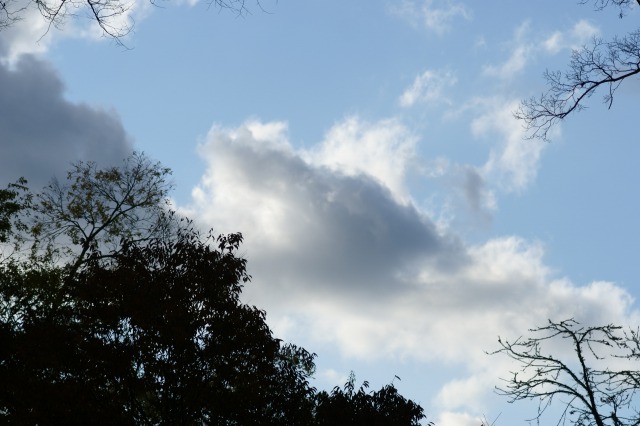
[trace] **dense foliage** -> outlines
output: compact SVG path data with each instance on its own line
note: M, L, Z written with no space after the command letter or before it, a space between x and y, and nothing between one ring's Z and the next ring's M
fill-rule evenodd
M343 388L335 387L330 393L325 391L321 392L317 395L317 405L316 410L318 422L318 426L331 426L335 425L352 426L366 425L377 426L411 425L415 426L420 425L420 420L424 418L423 409L418 405L399 394L392 383L375 392L367 392L368 385L366 381L356 392L355 387L355 377L352 373L349 380Z
M331 393L316 391L309 383L315 368L313 353L274 337L265 320L265 312L240 300L242 288L249 280L245 259L237 255L242 235L202 236L189 221L165 215L174 221L160 233L148 232L147 222L141 222L142 234L135 221L112 221L108 218L145 217L159 218L157 204L163 197L128 210L129 195L121 197L125 202L101 202L98 197L114 201L112 189L122 187L123 179L142 187L145 181L127 179L127 166L144 164L150 178L161 179L168 172L139 156L107 176L92 165L76 166L68 178L73 183L82 175L86 185L55 186L60 202L44 216L48 196L33 197L35 206L22 202L14 188L0 193L0 232L9 241L15 215L26 215L20 219L25 243L30 230L35 242L19 256L4 257L0 263L0 384L0 423L37 424L137 424L288 425L418 425L424 415L421 407L401 396L391 384L377 392L353 391L353 378L343 390L337 388ZM42 250L43 221L53 217L60 232L50 234L46 247L57 246L56 237L76 248L71 250ZM93 195L80 203L77 191Z

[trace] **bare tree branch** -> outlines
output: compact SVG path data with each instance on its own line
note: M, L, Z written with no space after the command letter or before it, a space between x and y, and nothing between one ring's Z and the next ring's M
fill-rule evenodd
M585 46L580 50L573 51L568 71L564 73L547 71L544 75L549 87L548 91L539 97L523 101L515 114L516 118L523 120L527 130L531 131L531 136L547 140L548 133L552 126L566 117L573 112L585 108L584 101L593 95L595 91L601 87L605 89L604 101L608 108L612 107L615 92L624 80L640 73L640 30L637 30L622 38L615 38L610 42L605 42L601 39L595 38L590 46Z
M27 6L13 8L15 0L0 0L0 31L21 21L22 14L30 4L35 5L49 25L47 30L43 36L47 33L52 26L61 27L68 20L72 18L83 18L88 19L96 23L102 31L104 36L111 38L124 47L122 38L128 35L133 29L134 23L131 17L127 15L134 5L134 0L29 0ZM250 7L246 4L246 0L207 0L209 5L220 9L229 10L241 16L247 15L250 11ZM260 0L254 0L257 7L264 10ZM157 0L149 0L152 4L157 5Z
M559 322L550 322L547 326L532 329L533 336L526 339L519 338L512 342L498 338L500 348L491 354L505 354L519 364L519 370L511 373L511 377L504 380L506 386L497 388L497 392L508 397L510 402L525 400L538 400L538 414L533 418L539 421L553 402L565 405L556 424L560 425L635 426L640 425L640 414L634 405L640 379L640 372L625 370L614 370L609 367L597 368L606 357L631 360L640 358L640 341L637 333L621 333L621 327L612 325L584 327L574 320L570 319ZM562 353L555 355L545 352L542 347L565 340L569 342L573 351L573 357Z
M612 41L605 41L600 38L594 38L590 44L573 51L567 72L547 70L544 74L548 89L538 97L533 97L522 102L515 114L516 118L522 120L530 137L548 140L549 132L555 125L574 112L584 109L586 100L598 90L604 90L603 100L609 109L613 104L614 94L624 80L640 74L640 28L622 37L614 37ZM581 4L593 3L595 10L601 10L609 6L619 7L619 16L622 18L630 8L640 5L640 0L580 0Z

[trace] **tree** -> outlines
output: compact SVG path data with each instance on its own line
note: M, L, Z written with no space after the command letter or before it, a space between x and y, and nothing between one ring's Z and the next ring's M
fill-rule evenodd
M95 162L78 162L72 165L63 185L56 179L35 197L33 208L32 233L37 245L41 243L49 249L53 247L63 251L63 255L74 259L71 270L75 270L83 263L89 251L98 252L110 257L122 240L144 242L168 232L172 222L170 213L168 195L171 185L167 180L171 171L160 164L151 162L144 154L134 153L119 167L98 168Z
M317 395L316 417L318 426L331 426L335 425L348 426L393 426L397 425L418 426L425 417L422 407L400 395L395 387L391 384L384 386L378 391L370 393L366 391L369 385L366 381L356 392L355 387L355 376L352 372L344 388L336 387L329 393L325 391L321 392Z
M550 129L556 124L571 114L585 108L585 101L601 88L605 91L603 99L609 108L613 106L614 94L624 81L640 73L640 28L622 37L615 37L610 41L595 37L590 44L572 52L567 72L547 71L543 75L547 82L548 90L539 96L523 101L515 114L516 118L522 120L531 136L547 140ZM620 19L625 16L625 12L636 5L640 5L640 0L592 0L597 11L610 6L618 6ZM590 0L581 0L582 4L590 3Z
M20 21L29 7L36 7L50 26L60 27L70 18L83 17L93 21L99 26L105 36L110 37L120 44L120 39L128 34L133 28L133 22L127 15L135 2L124 0L29 0L25 1L17 0L5 0L0 2L0 31L13 25ZM240 15L250 13L246 0L208 0L208 3L221 9L228 9ZM256 6L261 7L260 0L256 0ZM150 0L155 6L159 2Z
M239 233L202 240L196 230L180 229L174 241L154 240L144 245L128 241L109 261L91 256L76 275L70 276L62 269L3 268L1 276L2 318L0 373L3 389L0 395L0 414L6 422L18 421L33 424L76 424L83 423L166 424L309 425L312 421L312 390L307 379L313 371L313 354L273 337L262 310L240 303L239 296L242 285L249 280L245 267L246 261L234 255L242 239ZM49 303L53 299L64 303Z
M27 181L22 177L14 183L9 184L6 189L0 189L0 251L0 263L6 258L10 257L12 253L18 250L23 240L22 235L27 231L28 227L21 218L21 213L29 209L31 205L32 197L26 185ZM7 254L4 249L12 251Z
M0 423L37 424L139 424L295 425L355 424L336 416L344 406L356 416L357 424L413 426L424 417L421 406L401 396L391 384L372 394L348 392L319 393L308 383L315 370L315 355L300 347L275 338L267 324L265 311L240 302L242 287L250 281L245 259L237 255L242 239L241 233L218 236L200 234L187 219L179 220L165 209L168 170L136 154L121 167L98 170L93 163L76 163L70 172L68 185L53 184L32 198L22 180L19 186L0 191L0 233L13 236L15 224L30 222L36 235L57 245L65 241L78 246L65 257L22 255L6 258L0 266Z
M640 372L627 368L640 359L638 333L634 331L623 332L621 327L612 325L582 327L576 320L570 319L559 322L549 321L548 325L530 330L535 336L524 339L519 338L512 342L498 338L500 348L492 354L505 354L520 365L520 370L512 373L511 378L505 379L506 385L497 389L498 393L507 396L510 402L526 400L537 400L539 405L535 418L539 421L555 400L562 406L557 425L569 424L581 426L593 425L602 426L628 426L640 424L640 413L636 397L640 387ZM557 348L564 343L570 346L571 355L562 352ZM555 347L559 354L553 354L544 349L550 346Z

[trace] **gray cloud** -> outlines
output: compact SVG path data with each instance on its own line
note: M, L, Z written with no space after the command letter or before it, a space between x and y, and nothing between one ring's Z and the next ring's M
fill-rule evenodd
M431 220L410 204L399 203L389 189L371 176L364 173L349 175L306 161L294 153L268 142L257 141L250 133L232 138L220 132L212 135L202 150L204 156L211 159L212 182L229 179L228 186L200 187L205 191L213 190L216 194L203 195L203 201L211 197L229 197L228 204L221 200L197 207L196 215L215 227L244 231L247 238L252 270L259 272L261 279L268 275L276 274L272 282L284 285L304 275L305 280L296 284L295 291L303 293L311 287L315 291L333 293L336 289L365 298L374 293L377 298L382 294L397 294L399 285L414 285L400 279L420 262L423 267L426 262L438 269L447 269L465 260L464 252L457 239L440 234ZM241 215L236 212L236 203L244 203L250 210Z
M63 177L70 164L78 160L95 161L102 165L118 163L132 151L132 143L115 113L88 105L69 102L64 97L64 85L48 63L29 55L24 55L11 67L0 65L0 87L2 91L0 98L0 181L6 184L22 176L28 179L32 188L36 189L45 184L54 176Z

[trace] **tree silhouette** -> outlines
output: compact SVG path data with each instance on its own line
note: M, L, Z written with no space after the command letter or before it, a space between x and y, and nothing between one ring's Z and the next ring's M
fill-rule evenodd
M24 178L20 178L14 183L9 184L5 189L0 189L0 264L5 259L10 258L14 252L18 251L24 241L28 226L24 220L23 213L30 208L32 200L32 196L26 186L27 182Z
M245 260L237 254L243 239L240 233L216 236L199 233L189 220L176 218L164 206L168 170L137 155L125 161L124 167L99 170L91 162L74 165L68 185L52 185L32 198L23 180L0 191L0 237L7 241L28 229L54 246L66 242L77 246L59 256L22 253L0 258L0 424L121 424L125 425L190 424L231 425L417 425L424 416L421 406L401 396L391 384L376 392L354 391L355 378L343 389L318 393L309 383L315 369L313 352L273 337L263 310L240 302L241 289L250 281Z
M602 326L582 326L574 319L557 322L549 321L548 325L530 330L535 336L527 338L519 338L512 342L498 338L500 348L492 354L505 354L519 364L520 370L512 373L511 377L504 380L506 385L497 389L498 393L507 396L510 402L525 400L537 400L539 404L538 412L535 418L539 421L555 400L562 408L557 424L561 425L568 424L580 426L594 425L601 426L628 426L640 424L640 413L636 398L640 388L640 372L630 369L640 358L638 332L622 332L622 328L611 324ZM561 344L569 345L570 355L558 349ZM548 352L548 347L555 347L557 353Z
M359 389L355 390L355 376L352 372L344 388L336 387L330 392L323 391L317 395L316 417L318 426L331 426L335 425L348 426L386 426L403 425L418 426L425 417L422 407L400 395L392 383L383 387L379 391L367 392L369 385L366 380Z
M547 82L548 89L538 97L533 97L522 102L515 114L516 118L522 120L531 137L537 137L547 141L550 128L571 114L585 108L585 101L601 88L605 90L604 101L608 107L612 108L615 92L624 81L640 73L640 28L624 36L616 37L609 41L595 37L590 44L573 51L567 71L545 71L544 76ZM593 0L594 6L598 11L611 6L618 6L620 19L624 17L627 10L640 4L640 0ZM581 0L582 4L591 3L591 0Z
M168 234L172 222L168 207L168 193L172 185L167 181L171 171L158 163L154 163L143 154L137 152L123 160L122 166L99 169L95 162L78 162L72 165L64 183L54 180L40 193L36 196L33 205L32 234L37 244L42 242L48 251L61 251L66 258L73 259L72 270L76 270L84 261L89 251L99 252L104 256L110 256L123 240L141 242Z
M265 312L240 302L239 295L243 284L249 280L244 260L235 255L242 238L239 234L217 237L213 249L211 237L202 240L196 230L180 229L174 241L154 240L143 246L129 241L108 262L91 256L74 277L57 268L36 270L23 265L3 268L1 276L3 326L0 343L3 351L0 366L4 392L0 397L0 415L5 414L5 420L39 424L95 423L108 418L108 423L123 422L127 424L292 424L307 425L311 423L312 391L307 379L313 371L313 355L301 348L284 344L273 336L265 321Z

